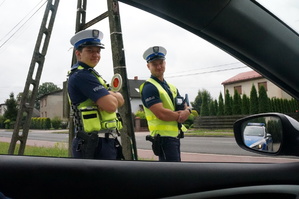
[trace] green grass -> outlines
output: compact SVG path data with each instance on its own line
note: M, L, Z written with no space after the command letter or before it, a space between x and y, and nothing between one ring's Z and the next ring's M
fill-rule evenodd
M233 137L234 135L233 130L231 129L221 129L217 130L205 129L195 129L197 130L191 129L185 133L185 136L195 136L212 137Z
M56 143L54 147L44 147L30 146L26 146L25 149L24 155L31 156L39 156L58 157L68 157L68 149L66 145L62 143ZM0 154L8 154L9 143L1 142L0 143ZM18 155L19 146L20 145L17 145L14 154Z

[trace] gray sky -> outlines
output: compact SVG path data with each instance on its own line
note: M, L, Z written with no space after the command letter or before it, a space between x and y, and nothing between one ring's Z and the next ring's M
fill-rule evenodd
M164 46L167 50L165 80L177 86L182 95L188 93L190 101L194 101L198 90L205 89L209 91L214 99L218 98L220 92L223 92L222 82L239 73L252 70L245 65L211 44L185 30L155 16L124 4L120 2L120 13L128 78L133 79L135 75L144 80L149 77L149 72L142 57L143 52L149 47L155 45ZM0 104L5 102L11 92L16 95L23 91L37 36L45 8L44 0L0 0L0 56L1 60L0 87ZM61 0L59 6L48 50L40 83L52 82L62 88L62 82L66 80L66 76L71 64L72 52L71 45L69 41L75 32L75 25L77 1L73 0ZM101 30L104 34L103 42L107 48L101 52L102 58L96 69L109 83L113 75L108 18L91 27ZM293 26L299 33L299 0L282 1L284 3L292 3L292 8L284 9L283 5L274 6L274 0L271 0L273 9L278 9L283 13L287 13ZM106 0L88 0L87 22L107 10ZM39 6L43 7L37 12Z

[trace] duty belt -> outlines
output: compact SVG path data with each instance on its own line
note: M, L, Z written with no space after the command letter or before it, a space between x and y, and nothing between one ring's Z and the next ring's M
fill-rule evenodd
M93 132L99 135L98 136L98 137L105 138L116 138L118 135L117 130L113 129L112 130L108 129L104 129L106 130L101 130L97 132ZM88 135L92 134L93 133L88 133Z
M101 130L97 132L87 133L80 131L77 132L77 137L78 137L85 140L86 138L87 140L89 136L93 134L97 134L99 136L97 137L106 138L116 138L118 135L118 133L116 129L104 129L106 130Z

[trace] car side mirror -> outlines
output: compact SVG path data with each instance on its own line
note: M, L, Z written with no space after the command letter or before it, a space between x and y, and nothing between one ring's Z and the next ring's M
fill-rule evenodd
M234 133L237 144L242 148L249 151L261 154L278 155L292 155L299 156L299 122L292 118L286 115L278 113L263 113L249 116L236 121L234 124Z

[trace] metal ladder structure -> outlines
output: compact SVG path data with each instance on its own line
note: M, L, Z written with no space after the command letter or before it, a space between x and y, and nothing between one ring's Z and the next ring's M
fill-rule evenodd
M87 0L77 0L76 32L86 29L100 21L108 17L109 18L110 32L112 52L114 73L119 73L122 77L123 81L123 85L120 91L122 94L126 102L124 106L119 108L119 112L125 125L121 131L121 137L124 156L126 160L137 160L137 152L131 108L128 83L125 62L125 57L123 49L123 42L120 21L118 0L107 0L109 10L88 22L86 22L86 16ZM8 154L14 154L17 142L20 142L18 154L23 155L24 153L33 111L34 105L38 90L39 84L51 34L55 19L56 13L58 8L59 0L48 0L48 2L42 22L39 34L37 40L28 74L19 109L17 118L8 152ZM69 134L69 155L71 148L71 142L74 136L74 129L72 117L68 103L63 103L69 107L64 109L67 115L68 113L70 123ZM30 84L33 86L32 94L30 97L29 95ZM26 118L23 125L21 124L24 114ZM72 59L72 65L76 61L74 55ZM21 136L19 133L21 125L23 129ZM64 95L66 95L66 86L64 86ZM37 74L33 77L35 69ZM30 99L28 104L25 99ZM52 14L49 19L50 12ZM64 100L68 98L64 96ZM42 47L42 41L44 42Z
M48 1L36 43L31 62L24 89L22 96L14 129L12 136L11 142L9 147L8 154L14 154L17 142L20 142L20 146L18 151L18 155L23 155L24 153L31 121L31 119L38 90L40 80L47 51L53 27L59 3L59 0L48 0ZM32 85L32 91L31 95L28 93ZM19 134L20 129L21 125L23 128L21 134ZM25 121L22 125L22 120L25 115Z

